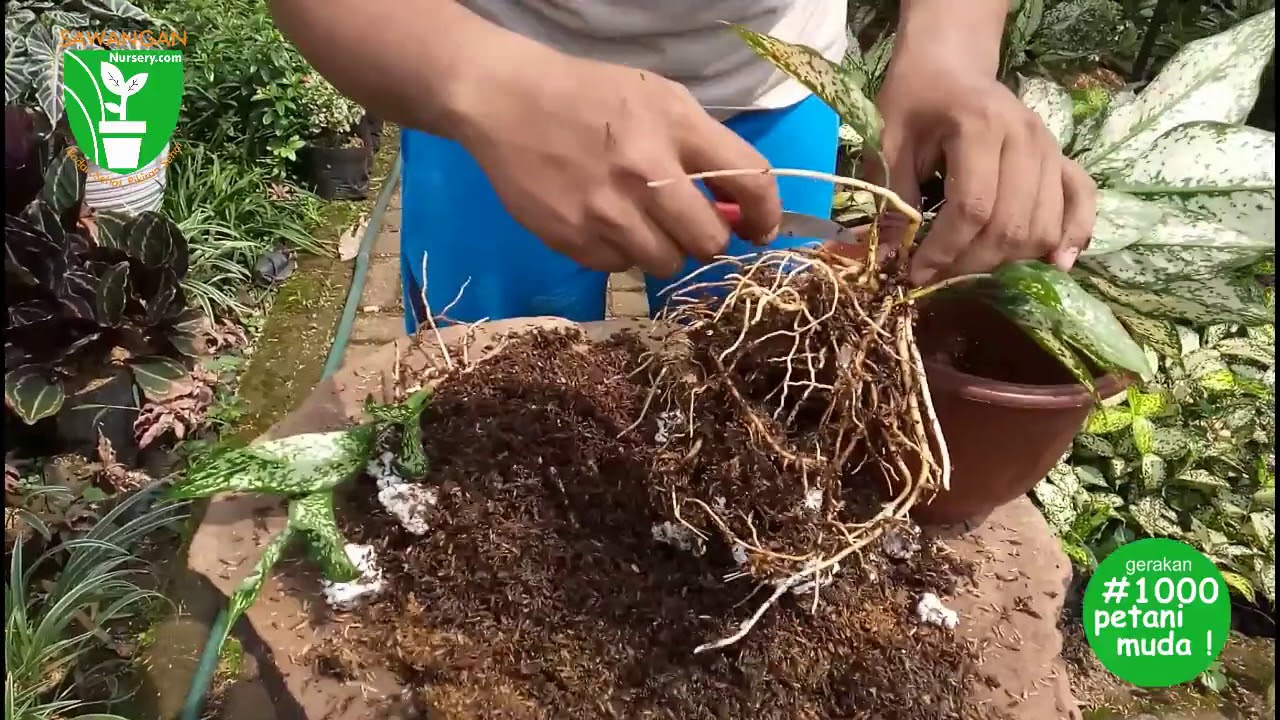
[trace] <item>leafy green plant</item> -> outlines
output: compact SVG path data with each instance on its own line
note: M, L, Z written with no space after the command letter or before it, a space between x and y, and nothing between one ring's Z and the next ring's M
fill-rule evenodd
M6 289L5 396L7 409L28 425L58 414L67 396L103 377L103 371L116 366L127 368L141 393L149 399L162 399L189 376L187 359L202 353L205 316L187 307L181 283L188 267L187 241L166 216L148 211L135 217L112 214L98 214L96 241L85 233L67 230L58 218L66 208L78 205L84 182L70 157L62 156L51 166L43 197L35 201L18 216L6 216Z
M91 666L90 651L103 641L106 629L164 599L139 583L147 569L134 554L141 540L157 530L174 525L185 517L186 506L180 502L148 506L155 498L148 492L138 492L117 504L82 537L68 540L44 552L28 564L22 544L15 545L10 555L9 579L5 594L5 649L6 661L5 718L39 720L80 717L84 720L125 720L116 716L100 714L84 715L88 702L78 695L71 678L108 670Z
M1241 269L1274 251L1274 238L1260 224L1274 215L1274 170L1260 159L1274 154L1274 135L1239 126L1253 101L1265 56L1274 46L1274 11L1257 16L1225 34L1189 45L1142 94L1127 103L1113 101L1102 114L1076 126L1070 92L1049 80L1025 81L1020 95L1103 187L1094 241L1071 276L1039 261L1011 264L988 275L960 279L917 291L917 297L954 284L983 294L1090 388L1093 367L1149 376L1152 370L1131 332L1144 340L1172 327L1171 320L1212 318L1245 323L1267 317L1260 290ZM874 106L847 75L815 51L739 28L738 33L761 55L803 83L825 100L858 135L864 152L878 153L881 121Z
M1075 563L1088 571L1118 546L1139 537L1167 537L1189 542L1215 561L1232 589L1251 601L1258 592L1274 603L1275 573L1274 469L1275 465L1274 324L1245 327L1218 323L1199 332L1180 325L1181 352L1163 357L1148 349L1158 374L1143 390L1131 388L1121 402L1096 409L1064 460L1034 490L1035 499Z
M278 495L288 500L288 513L285 528L269 541L257 563L232 594L220 636L210 640L219 650L238 618L256 601L272 570L294 539L303 539L312 559L320 565L327 580L341 583L357 579L361 573L346 554L345 545L334 514L334 491L366 468L377 446L397 443L396 463L407 472L426 474L426 460L417 422L431 395L423 389L397 405L381 405L368 401L365 410L371 421L347 430L296 435L236 448L216 449L194 458L183 479L170 488L167 496L173 499L199 499L230 492Z
M307 139L312 141L339 142L344 138L351 137L357 124L364 115L364 110L356 103L343 95L330 83L317 73L303 76L300 89L299 106L306 117L311 120Z

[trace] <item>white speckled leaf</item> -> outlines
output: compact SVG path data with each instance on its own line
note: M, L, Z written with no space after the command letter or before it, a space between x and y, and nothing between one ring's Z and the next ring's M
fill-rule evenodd
M1144 239L1166 214L1164 208L1130 194L1109 189L1101 189L1097 197L1097 214L1092 240L1082 254L1085 258L1117 252Z
M1275 9L1259 14L1220 34L1189 43L1181 49L1133 102L1111 109L1099 132L1094 148L1081 158L1090 173L1105 173L1135 161L1165 132L1184 123L1202 120L1241 123L1248 115L1258 94L1260 74L1273 54L1275 43Z
M1125 306L1138 313L1157 318L1201 324L1207 324L1226 321L1253 324L1272 321L1258 289L1249 287L1238 278L1226 275L1209 279L1174 281L1154 290L1137 290L1120 287L1093 273L1078 272L1077 276L1111 303Z
M1138 313L1127 307L1115 304L1109 304L1116 316L1136 340L1153 348L1162 355L1175 357L1179 355L1181 350L1177 329L1173 323L1145 316Z
M1080 261L1081 266L1125 286L1135 288L1161 288L1171 281L1214 278L1249 265L1274 250L1274 236L1265 239L1243 233L1175 207L1167 207L1159 221L1148 228L1139 241L1108 253L1088 253ZM1111 232L1112 226L1104 225L1104 231Z
M842 72L839 67L811 48L777 39L765 34L757 33L739 25L733 25L734 29L752 50L807 87L837 113L862 139L864 144L879 152L881 148L881 132L883 121L873 102L858 88L854 80Z
M1072 140L1074 129L1073 102L1068 90L1052 80L1036 77L1027 78L1019 76L1019 88L1018 97L1028 108L1034 111L1057 140L1060 148L1066 148Z
M1275 133L1249 127L1208 121L1190 123L1174 128L1157 139L1148 152L1109 177L1112 187L1191 211L1274 248L1275 230Z

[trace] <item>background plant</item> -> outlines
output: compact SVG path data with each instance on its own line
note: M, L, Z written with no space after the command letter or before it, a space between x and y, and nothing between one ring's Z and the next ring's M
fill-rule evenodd
M155 531L175 525L185 517L186 505L171 503L151 506L153 495L141 491L116 504L82 536L63 541L29 561L20 542L9 552L9 576L5 594L6 718L30 720L83 717L91 708L78 691L91 681L106 682L108 688L121 669L105 663L93 653L114 626L127 621L163 599L145 585L146 565L137 555L140 543ZM94 714L95 720L124 720L113 715Z

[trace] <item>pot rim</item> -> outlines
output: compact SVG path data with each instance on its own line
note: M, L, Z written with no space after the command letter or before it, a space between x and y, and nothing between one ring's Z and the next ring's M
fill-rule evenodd
M1004 382L962 372L948 365L931 360L924 360L924 365L929 378L931 392L941 387L947 388L963 399L978 402L1012 408L1042 410L1073 409L1095 404L1095 396L1083 385L1078 383L1043 385ZM1123 373L1111 373L1095 378L1095 390L1098 398L1104 400L1126 389L1133 381L1133 377Z

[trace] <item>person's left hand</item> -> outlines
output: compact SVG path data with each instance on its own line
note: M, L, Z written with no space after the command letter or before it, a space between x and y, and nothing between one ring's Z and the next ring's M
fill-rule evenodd
M1056 141L1039 117L994 78L937 48L895 55L876 102L884 119L883 144L891 189L913 206L920 207L920 183L938 171L944 171L945 201L925 239L913 255L910 270L911 282L918 286L961 275L986 272L1008 262L1041 257L1067 270L1090 241L1096 213L1096 184L1078 164L1063 155Z

